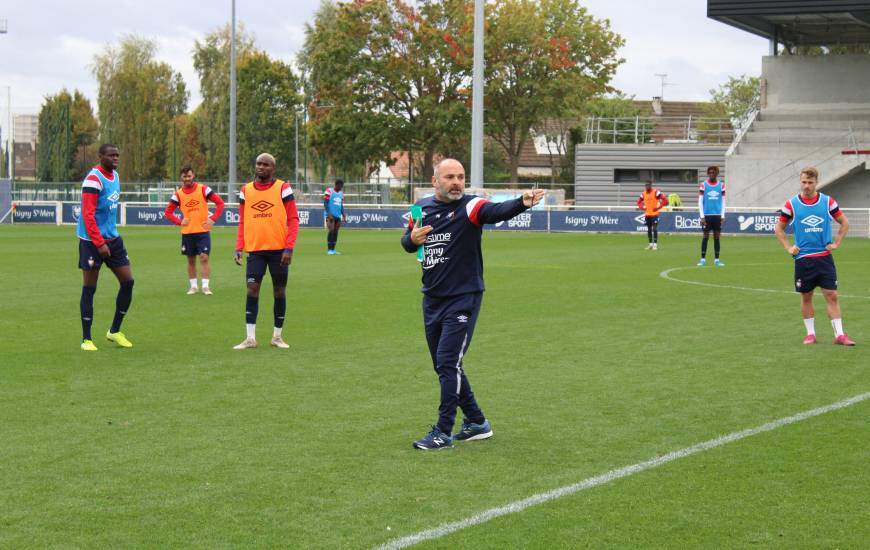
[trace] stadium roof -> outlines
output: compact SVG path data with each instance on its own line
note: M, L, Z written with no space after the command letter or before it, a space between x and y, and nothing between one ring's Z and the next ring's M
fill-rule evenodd
M708 17L743 30L780 43L802 46L870 44L870 1L862 0L707 0Z

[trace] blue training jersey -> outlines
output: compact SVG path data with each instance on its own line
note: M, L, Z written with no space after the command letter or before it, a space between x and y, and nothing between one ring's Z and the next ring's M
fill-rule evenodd
M835 200L825 194L819 193L814 203L808 204L801 199L800 195L796 195L787 202L782 211L782 215L790 219L790 223L793 227L795 243L800 250L795 259L811 256L822 256L830 253L825 247L832 242L832 221L839 212L839 207Z
M713 184L708 180L701 183L700 193L702 196L703 216L723 216L723 211L724 199L725 191L724 182L718 181Z
M447 203L439 201L432 195L415 203L423 209L423 226L430 225L433 229L427 236L424 246L424 260L422 264L422 293L432 297L447 297L484 291L483 264L481 245L482 228L484 224L506 221L527 210L520 198L499 203L493 203L472 195L464 195L461 199ZM401 241L406 251L414 252L418 249L410 240L410 232L414 222L409 219L409 225Z
M113 170L111 179L105 176L100 167L93 167L82 183L82 192L83 198L86 193L96 193L98 198L94 217L98 228L102 237L107 240L113 239L119 236L116 224L120 193L120 186L118 172ZM77 229L77 236L81 239L91 241L85 227L84 216L84 207L79 217Z
M338 191L333 188L326 189L324 196L324 205L326 214L336 218L341 218L343 214L343 191Z

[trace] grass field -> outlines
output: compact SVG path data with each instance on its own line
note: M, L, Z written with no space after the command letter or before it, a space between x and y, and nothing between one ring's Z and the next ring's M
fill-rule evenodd
M367 548L715 438L870 391L870 240L848 240L837 256L845 328L859 346L835 347L820 296L817 300L818 345L804 347L798 297L790 292L792 263L773 237L723 239L724 269L695 268L699 237L663 236L659 252L645 251L645 236L489 233L483 237L487 289L480 321L464 364L496 437L433 454L410 448L436 419L438 387L425 346L421 322L418 263L398 245L398 232L343 231L338 247L345 255L327 258L323 232L303 229L291 269L285 337L292 349L231 350L244 336L244 276L231 259L233 230L215 230L211 297L185 295L187 282L177 232L170 228L123 228L136 280L134 301L123 329L136 347L118 350L101 337L111 320L117 283L105 269L96 295L94 332L98 353L80 352L79 298L81 285L73 227L0 227L0 277L6 290L0 317L0 548L77 548ZM870 537L870 400L748 438L423 543L420 548L867 548ZM273 303L268 281L260 305L259 341L268 343Z

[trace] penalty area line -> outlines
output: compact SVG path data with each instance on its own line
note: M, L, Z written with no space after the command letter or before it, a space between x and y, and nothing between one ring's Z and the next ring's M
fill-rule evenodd
M612 470L600 475L588 478L577 483L534 495L505 505L489 509L459 521L447 523L404 537L395 539L377 547L376 550L399 550L428 540L437 539L458 531L484 523L502 516L520 512L527 508L577 493L583 490L606 484L612 481L658 467L673 461L700 453L759 434L848 407L870 399L870 391L824 406L772 421L756 427L735 432L688 447L671 452L662 456L621 468Z

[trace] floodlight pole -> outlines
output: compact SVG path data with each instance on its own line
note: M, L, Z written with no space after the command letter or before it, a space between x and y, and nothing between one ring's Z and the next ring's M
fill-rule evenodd
M485 0L475 0L474 23L473 79L472 114L472 133L470 183L475 186L483 186L483 120L484 108L483 101L484 95L483 91L484 67L484 8Z
M235 0L232 0L231 29L230 60L230 88L229 95L230 111L229 144L229 160L228 191L227 200L231 201L234 194L234 185L237 173L236 166L236 51L235 47L236 39L236 25Z
M13 177L13 149L14 147L13 120L11 108L11 86L7 86L7 112L8 116L7 139L7 153L8 157L7 164L7 175L9 180L12 181Z

